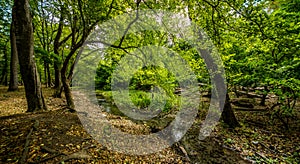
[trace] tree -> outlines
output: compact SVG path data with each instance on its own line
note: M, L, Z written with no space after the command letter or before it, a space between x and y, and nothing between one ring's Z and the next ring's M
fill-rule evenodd
M18 88L18 57L16 41L15 31L14 22L16 18L15 15L15 13L12 13L12 20L10 32L10 36L11 52L10 72L10 79L8 91L16 91ZM15 10L14 8L13 10Z
M108 19L111 13L114 2L101 2L104 4L99 4L99 2L95 2L78 0L77 3L65 4L73 7L69 8L69 11L74 14L67 16L67 21L70 22L70 28L71 30L69 34L60 42L56 48L58 48L70 39L69 50L66 56L63 61L63 64L61 70L61 78L62 84L67 102L68 108L74 109L74 104L71 91L70 84L71 79L73 75L73 70L76 63L74 56L78 50L84 43L88 36L91 32L96 26L99 22L104 21ZM64 16L61 16L58 34L55 39L55 43L59 41L62 33ZM65 5L62 9L61 15L63 14L67 8ZM107 5L107 3L109 4L109 10L105 12L105 10L108 8L102 7ZM93 7L94 11L90 8Z
M27 105L28 107L27 112L32 112L42 110L46 110L47 108L43 97L41 84L39 78L33 54L34 52L34 42L33 34L32 19L30 13L29 4L28 0L15 0L14 3L13 12L17 18L14 22L15 31L16 37L16 42L21 73L25 88L26 97L27 101Z
M221 51L224 45L222 43L227 38L224 38L223 33L227 31L231 31L232 26L227 22L235 20L235 15L230 13L233 7L240 6L241 2L237 1L231 5L226 3L228 2L203 0L202 2L194 1L190 1L188 0L184 2L187 3L188 9L188 14L190 19L197 24L203 28L208 34L213 41L216 47ZM228 125L233 128L239 126L238 122L235 115L230 103L230 98L228 94L221 96L226 96L224 107L222 114L222 120ZM201 56L206 60L206 63L214 63L210 56L204 56L205 53L201 52ZM212 69L214 73L218 71L217 66L212 66L212 68L209 68L209 64L207 69ZM225 54L220 51L220 53L224 58ZM213 80L217 82L219 80Z
M10 32L11 18L12 2L9 0L4 0L0 2L0 10L3 12L0 12L0 49L1 47L0 56L0 69L1 73L0 78L0 84L7 86L8 84L9 63L9 52L10 46L9 48Z
M1 43L1 46L0 46L2 50L3 54L3 60L1 60L1 68L2 72L1 70L0 84L2 84L6 86L8 85L8 74L7 76L8 72L7 74L8 70L8 61L9 63L8 55L7 46L8 48L7 44L3 43ZM2 58L2 55L1 56Z

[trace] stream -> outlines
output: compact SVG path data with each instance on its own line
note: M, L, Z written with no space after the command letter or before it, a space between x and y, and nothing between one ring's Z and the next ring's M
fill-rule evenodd
M99 94L100 95L97 95L98 104L103 107L105 112L110 113L114 115L125 117L127 116L125 115L119 110L117 106L106 100L104 96Z

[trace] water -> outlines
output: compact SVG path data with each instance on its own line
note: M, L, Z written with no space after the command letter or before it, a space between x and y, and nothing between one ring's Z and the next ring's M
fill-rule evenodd
M105 112L120 116L124 116L122 117L126 116L118 109L118 107L110 102L109 102L101 95L97 95L97 97L99 105L103 107L105 111Z

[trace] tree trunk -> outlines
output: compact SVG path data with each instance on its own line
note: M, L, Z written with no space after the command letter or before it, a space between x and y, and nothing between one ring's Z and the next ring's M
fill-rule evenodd
M68 107L73 110L74 110L75 107L71 91L69 84L69 82L67 78L66 77L65 73L60 74L62 75L62 82L65 95L67 102Z
M17 49L16 40L15 31L14 22L16 18L14 13L13 12L11 27L10 31L10 35L11 53L10 71L10 79L8 91L14 91L18 90L18 58Z
M3 50L4 58L3 56L4 60L5 64L4 62L4 68L2 70L0 82L0 84L2 84L6 86L8 85L8 80L7 78L8 74L7 76L8 72L7 74L8 70L8 59L7 46L5 46Z
M47 79L48 87L51 87L52 83L51 78L51 74L49 65L47 62L46 66L47 74Z
M262 106L266 106L266 99L269 91L267 87L268 86L264 86L264 90L265 90L262 97L260 104Z
M54 65L55 77L54 87L56 90L54 94L54 97L58 97L61 98L62 89L61 76L61 63L58 62L60 61L54 61ZM59 56L59 48L61 45L60 39L62 34L63 27L64 13L63 15L64 8L61 8L61 12L59 24L56 35L54 41L54 53ZM58 58L57 60L59 60Z
M46 87L48 87L48 83L46 82L48 82L47 75L47 70L46 66L47 64L45 60L44 61L44 70L43 68L44 73L43 71L44 75L45 82L44 82ZM42 77L41 79L42 84L43 82Z
M71 58L76 51L77 49L75 48L71 50L71 51L66 58L63 64L63 66L61 70L61 76L63 87L65 94L65 95L67 102L68 107L69 107L73 112L75 107L72 95L71 90L69 83L69 81L66 75L67 73L68 64L69 64Z
M54 63L55 78L54 83L54 88L59 88L57 87L62 86L60 85L61 81L60 78L61 80L60 72L60 68L59 70L58 64Z
M228 125L230 126L228 127L234 128L240 126L235 116L234 112L230 103L230 99L228 94L226 94L226 98L224 108L222 113L222 117L221 115L223 121Z
M35 61L33 56L34 50L34 41L33 34L32 19L30 13L29 4L28 0L15 0L14 3L13 14L14 12L17 19L14 22L16 41L18 56L22 78L24 83L27 102L28 107L27 112L32 112L42 110L46 110L47 108L43 97L41 84L39 79Z

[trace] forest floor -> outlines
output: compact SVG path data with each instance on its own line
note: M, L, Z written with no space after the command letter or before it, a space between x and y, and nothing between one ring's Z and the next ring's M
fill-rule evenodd
M198 118L182 140L170 147L153 154L147 155L128 155L112 151L108 149L96 141L91 136L83 127L76 113L70 113L65 107L66 103L64 99L51 97L53 90L47 87L43 90L49 110L45 112L31 113L24 113L27 107L24 90L21 86L18 92L7 92L7 87L0 86L0 127L1 131L0 144L0 163L18 163L22 162L29 163L253 163L257 162L266 163L300 163L300 143L299 116L291 122L291 126L289 130L285 130L280 123L267 124L269 118L258 112L236 112L238 119L242 126L231 130L221 123L215 128L211 136L200 142L197 138L202 120ZM130 133L141 134L150 133L151 129L147 126L135 123L125 118L107 113L104 113L115 127L122 127L122 131Z

